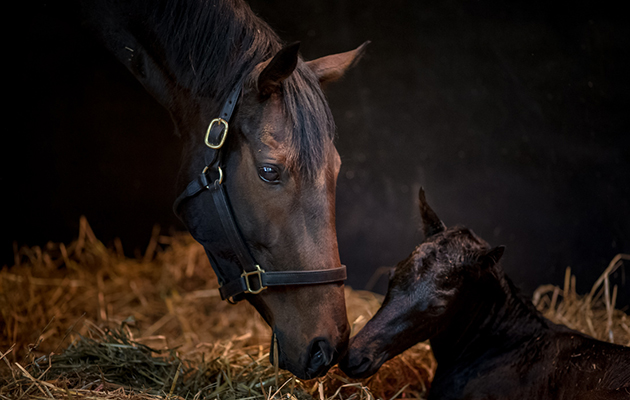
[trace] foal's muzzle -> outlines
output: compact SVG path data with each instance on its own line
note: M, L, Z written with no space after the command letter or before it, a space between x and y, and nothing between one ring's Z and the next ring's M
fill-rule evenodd
M386 358L384 354L377 355L371 352L370 348L364 346L357 341L355 335L351 340L347 351L339 362L340 369L350 377L356 379L362 379L370 376L377 372L380 367L384 362Z

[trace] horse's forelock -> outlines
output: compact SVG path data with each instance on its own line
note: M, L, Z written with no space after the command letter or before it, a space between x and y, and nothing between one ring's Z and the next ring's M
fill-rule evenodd
M295 71L285 80L281 84L281 91L283 111L287 119L287 132L283 135L286 139L286 163L288 168L297 172L304 178L314 180L324 166L327 144L334 139L336 129L333 117L318 80L312 70L300 59ZM244 86L251 87L256 87L259 75L267 63L263 61L249 76Z
M294 73L283 84L283 95L285 108L292 127L289 137L289 145L291 152L289 159L290 167L297 169L305 178L314 178L324 165L327 143L333 140L335 133L335 126L333 117L317 78L304 62L300 62Z

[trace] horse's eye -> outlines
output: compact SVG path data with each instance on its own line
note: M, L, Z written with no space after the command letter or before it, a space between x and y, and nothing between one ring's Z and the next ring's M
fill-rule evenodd
M278 169L275 166L265 165L258 168L258 173L260 178L264 181L268 183L278 183L280 176Z

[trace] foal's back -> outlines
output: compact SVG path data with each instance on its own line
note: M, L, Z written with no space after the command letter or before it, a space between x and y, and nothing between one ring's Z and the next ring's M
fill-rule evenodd
M630 399L630 348L597 340L562 326L549 322L549 326L536 337L523 338L507 348L493 347L486 348L478 358L468 359L464 356L455 363L448 365L441 365L438 357L438 367L429 396L429 400L446 399L520 399L526 400Z

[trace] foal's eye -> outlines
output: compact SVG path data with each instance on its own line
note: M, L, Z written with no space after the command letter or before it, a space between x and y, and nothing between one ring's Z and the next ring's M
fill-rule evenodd
M280 174L276 166L265 165L258 168L258 173L260 178L264 181L268 183L279 183Z

